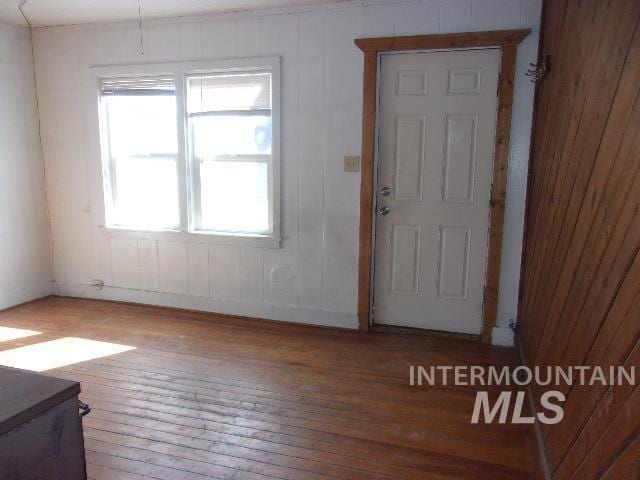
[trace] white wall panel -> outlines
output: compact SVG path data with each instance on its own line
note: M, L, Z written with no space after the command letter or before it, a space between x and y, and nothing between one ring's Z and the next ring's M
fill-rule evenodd
M486 30L505 29L517 27L521 25L521 18L522 0L472 0L472 30Z
M97 229L88 208L101 194L92 175L99 166L89 128L87 100L77 93L87 91L89 66L205 58L226 58L277 55L282 58L282 248L278 250L254 248L229 249L191 244L158 244L158 290L166 293L166 300L159 302L161 293L144 297L160 303L187 305L210 310L349 326L356 326L356 303L360 175L343 171L343 156L361 153L362 55L352 42L357 37L527 27L538 28L540 0L493 0L368 1L357 6L316 6L274 14L255 13L144 22L144 56L140 51L140 37L136 22L85 26L48 28L34 30L44 150L51 201L55 275L62 284L87 284L99 274L112 287L140 288L154 278L142 261L138 269L138 249L134 258L127 240L108 241ZM515 316L517 289L504 287L518 275L533 87L524 75L527 63L536 60L536 41L532 36L523 43L518 59L516 98L502 275L504 288L500 293L499 322ZM100 295L142 300L143 295L108 288ZM135 260L135 269L126 262Z
M361 53L353 43L353 39L362 36L364 32L364 11L360 8L344 8L327 11L325 31L325 82L327 109L326 113L325 154L325 232L324 281L325 309L356 312L356 297L357 255L360 175L343 172L343 158L344 154L359 154L361 147L362 82L363 64Z
M0 310L52 292L52 275L49 234L43 185L42 156L38 133L38 125L30 34L26 28L0 24L0 235Z
M465 32L470 30L471 26L471 12L472 14L471 0L448 0L441 2L440 11L440 32Z
M243 247L241 251L241 296L243 300L254 303L259 303L263 301L264 297L264 265L263 250L257 248Z
M324 12L309 12L300 15L299 22L300 39L299 118L299 161L301 174L299 178L299 243L300 259L299 266L300 304L305 306L321 308L323 303L322 287L323 279L322 275L324 244L324 174L325 166L324 143L325 86L323 77L324 67Z
M511 136L511 149L505 211L505 227L503 237L503 243L497 323L498 327L507 327L510 320L516 320L520 279L520 260L522 252L522 240L524 224L525 204L529 155L532 107L534 98L534 91L529 78L520 74L516 79ZM532 60L537 55L539 31L535 31L519 45L516 69L518 73L525 71Z
M82 282L92 274L91 222L90 201L87 164L83 154L85 146L83 136L76 134L84 128L84 100L78 93L81 88L82 70L80 59L85 51L76 49L78 43L83 41L83 37L79 31L72 34L55 39L55 49L50 50L48 61L48 74L53 80L50 110L46 112L47 105L40 105L41 123L43 130L44 151L48 151L46 140L52 140L56 160L55 173L60 181L54 186L48 185L48 192L50 199L50 207L63 231L61 240L65 259L63 268L67 279L72 282ZM64 121L58 121L59 111L65 111ZM54 247L59 239L54 236ZM73 52L68 58L64 52ZM61 64L65 65L64 69L59 68Z
M388 5L373 5L365 7L365 33L367 37L392 36L395 34L395 7L392 3Z
M194 244L188 245L188 293L195 296L206 297L210 296L209 253L209 246L205 244Z
M59 166L61 156L58 147L62 140L56 133L55 128L57 122L56 118L60 109L58 100L55 95L57 78L54 74L57 57L63 51L60 45L63 39L62 35L49 38L43 42L36 37L33 38L35 48L43 53L35 57L36 70L38 77L47 79L47 95L39 98L40 136L42 152L48 170L46 186L52 242L53 263L53 277L60 281L66 280L65 233L61 217L59 192L60 188L59 173L63 171Z
M229 298L236 299L241 297L241 248L237 246L228 246L216 245L210 247L210 259L211 289L212 295L217 298Z
M409 35L435 33L439 33L439 19L440 14L439 10L440 2L437 0L423 0L404 4L402 4L396 7L395 18L395 27L396 35Z
M140 287L144 290L150 290L155 291L159 290L158 259L158 251L157 242L154 240L138 240L138 255L140 282Z
M299 87L298 80L298 15L274 15L261 18L260 23L260 35L259 40L260 56L281 56L281 62L281 166L281 220L283 244L284 249L297 248L298 242L298 193L299 188L298 177L298 143L299 139L298 130Z
M252 18L241 18L236 21L235 48L235 55L239 57L247 57L259 55L259 43L260 21L260 17L254 17Z
M199 30L201 41L201 57L205 59L224 58L228 58L236 56L236 32L237 26L235 21L219 21L221 22L203 23L199 25ZM193 51L198 51L197 46Z
M138 243L137 239L123 239L113 238L110 243L112 266L113 285L122 288L140 289L141 284L141 280L139 272ZM74 282L64 282L68 284Z
M181 59L183 51L180 47L180 29L183 25L160 24L156 25L152 24L143 27L143 34L144 55L149 62L156 62L169 61L173 59Z
M183 243L158 241L158 280L160 291L182 294L187 293L188 289L188 260L187 245Z
M542 8L542 0L523 0L522 6L521 21L523 27L529 27L535 30L539 29L539 25L541 20Z
M265 302L270 304L293 305L298 305L298 257L297 252L280 250L264 250L264 292Z

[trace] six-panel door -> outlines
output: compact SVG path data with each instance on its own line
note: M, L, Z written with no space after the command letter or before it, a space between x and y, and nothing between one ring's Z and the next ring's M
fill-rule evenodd
M374 323L477 334L481 333L483 296L488 238L490 192L493 162L499 64L499 49L477 49L460 51L385 54L381 56L378 140L378 165L374 311Z

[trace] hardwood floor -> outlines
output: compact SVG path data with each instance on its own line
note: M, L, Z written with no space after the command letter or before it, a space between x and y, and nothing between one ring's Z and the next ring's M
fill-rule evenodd
M536 457L530 425L470 425L476 390L471 387L409 386L409 365L503 365L515 363L515 352L465 340L373 332L367 334L105 302L51 297L0 312L0 326L41 331L38 335L0 342L0 352L68 337L112 343L135 348L128 351L61 366L47 373L81 381L82 397L94 410L83 420L89 477L96 480L141 480L145 479L188 480L222 479L237 480L325 480L522 479L535 478Z

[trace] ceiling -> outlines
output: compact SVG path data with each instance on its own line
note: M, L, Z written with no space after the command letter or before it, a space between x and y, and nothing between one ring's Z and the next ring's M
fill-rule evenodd
M22 25L26 24L17 7L24 2L23 10L33 27L133 20L138 18L138 0L25 0L0 0L0 20L11 23ZM210 13L218 13L269 8L333 2L337 0L140 0L142 19L183 16Z

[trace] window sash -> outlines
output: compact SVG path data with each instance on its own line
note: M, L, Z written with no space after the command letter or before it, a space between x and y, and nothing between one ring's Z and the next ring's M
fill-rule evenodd
M274 192L273 176L274 177L273 155L218 155L204 160L192 158L191 165L192 172L190 186L191 184L191 196L192 200L191 204L190 215L191 232L198 233L206 232L213 234L218 232L224 234L233 233L259 235L275 235L273 218ZM201 169L202 165L209 162L230 162L267 164L267 183L268 221L268 228L262 231L222 230L214 230L208 229L203 226L202 216L201 181ZM227 208L229 205L220 205L220 208Z
M235 155L229 154L216 155L205 159L196 158L195 155L190 154L189 159L189 165L190 173L189 177L190 195L189 221L190 227L189 232L200 233L206 232L212 234L218 233L225 234L232 233L258 235L272 235L276 234L274 218L274 203L275 199L274 190L274 169L273 154L239 154ZM201 173L201 166L208 162L247 162L252 163L267 164L267 183L268 221L268 228L263 231L247 231L213 230L204 228L202 220ZM229 205L221 205L220 208L227 208ZM192 146L192 141L188 143Z
M218 154L210 157L206 159L194 159L202 162L206 162L210 161L217 162L239 162L262 163L267 163L271 161L272 155L268 154Z
M252 71L215 71L187 75L186 83L187 93L187 109L189 113L230 110L249 111L253 110L270 109L272 105L272 75L270 71L264 70L254 70ZM230 92L229 88L236 91Z
M149 76L131 77L121 76L109 78L101 78L99 82L99 116L101 135L101 146L103 161L103 175L105 202L104 220L107 227L118 228L129 228L136 229L140 227L123 224L117 220L117 212L121 209L118 187L118 156L111 151L111 136L109 106L100 99L118 96L176 96L176 113L179 118L180 110L178 100L178 82L176 76L167 76L151 75ZM158 160L163 159L175 162L177 171L177 184L178 198L180 202L182 189L179 171L180 155L179 151L175 153L157 152L126 154L130 159L141 159L150 158ZM146 231L178 231L182 229L182 213L179 205L179 225L171 226L144 227ZM180 130L178 125L176 131L178 138L178 149L180 149Z
M203 224L203 201L201 196L202 188L202 165L206 162L254 162L267 164L267 190L268 226L266 230L260 232L252 231L232 233L241 233L264 234L269 235L274 233L274 187L273 146L270 154L223 154L215 155L206 159L197 158L194 151L195 147L194 129L190 119L201 117L230 116L249 116L272 117L273 123L273 108L257 107L242 109L225 109L188 111L190 99L186 98L184 103L187 109L188 149L188 162L190 174L190 223L192 231L199 232L207 231L214 233L216 232L206 229ZM273 107L274 88L274 73L268 69L247 73L268 74L268 84L270 89L266 94L269 106ZM189 96L189 80L200 77L204 78L208 75L215 76L217 72L213 71L197 75L187 75L185 82L185 89ZM229 77L232 78L236 75L243 75L242 71L236 72L224 72L223 76L231 73ZM271 130L271 142L273 143L274 130ZM229 233L225 230L220 230L220 233ZM228 208L224 204L219 208Z
M110 211L108 217L107 225L116 228L135 228L135 227L117 222L114 216L121 207L118 191L118 157L114 156L110 156L109 169L109 184L111 195ZM136 154L128 155L127 158L134 159L145 159L162 160L174 163L177 170L179 162L178 154L171 154L153 153L151 154ZM176 225L159 227L148 231L180 231L180 224ZM179 185L177 185L178 191L179 194Z
M218 110L197 112L189 113L188 118L204 117L211 116L253 116L272 117L272 109L252 109L250 110Z
M144 77L128 77L107 78L101 79L100 86L100 96L146 96L165 95L174 96L176 93L176 82L173 76L146 76Z

